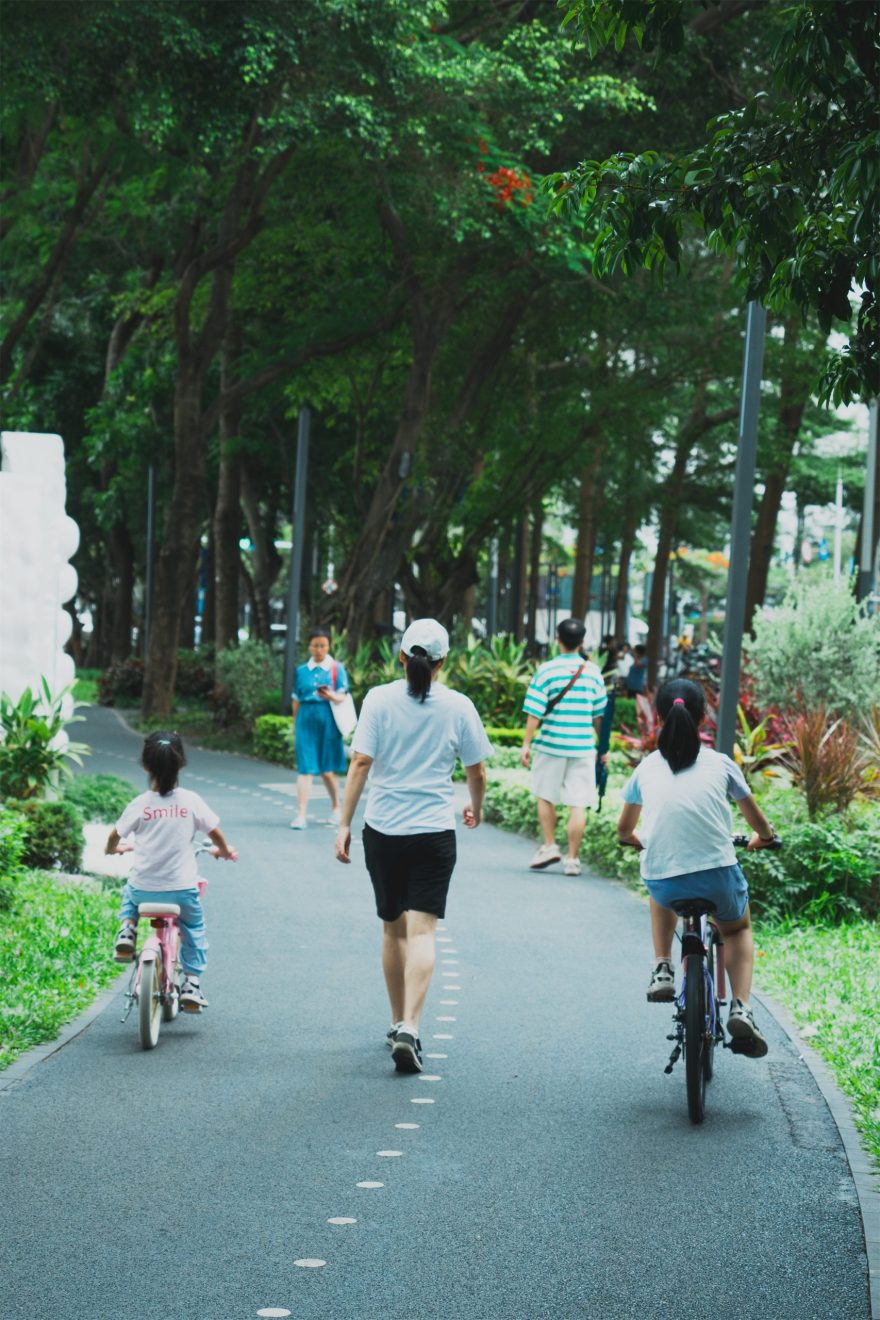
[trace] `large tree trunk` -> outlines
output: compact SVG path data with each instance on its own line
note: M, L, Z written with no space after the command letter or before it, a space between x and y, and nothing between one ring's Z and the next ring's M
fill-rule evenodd
M529 550L529 578L527 608L526 639L528 652L533 655L537 653L537 642L536 637L541 561L541 554L543 543L543 526L544 518L543 501L538 501L533 512Z
M252 616L251 633L255 639L270 643L272 637L270 599L271 590L281 570L282 562L274 543L275 528L274 517L267 522L262 515L254 481L246 463L242 462L240 467L241 495L253 551L253 570L249 580L251 591Z
M635 541L635 527L628 521L623 530L618 563L618 571L614 603L614 634L618 639L627 640L627 609L628 603L630 563Z
M596 520L595 516L596 484L602 457L602 447L597 443L589 460L582 470L580 480L577 538L575 553L575 565L572 592L572 617L584 619L589 609L596 539Z
M203 505L204 455L201 434L202 390L203 374L198 368L189 370L182 364L175 392L174 409L175 445L175 480L162 542L157 559L154 605L144 684L142 711L143 717L158 716L166 719L170 715L176 676L180 621L184 599L199 548Z
M128 528L124 524L116 523L111 527L108 538L108 549L111 571L112 593L110 641L110 663L116 663L124 660L132 653L132 625L133 619L132 600L134 584L134 551Z
M241 400L233 397L222 405L219 418L220 462L217 497L213 520L215 601L214 636L217 653L238 642L240 562L239 542L241 527L241 465L239 449L239 435L241 423ZM225 395L232 383L232 378L241 349L241 335L239 326L232 326L223 345L221 373L221 390Z

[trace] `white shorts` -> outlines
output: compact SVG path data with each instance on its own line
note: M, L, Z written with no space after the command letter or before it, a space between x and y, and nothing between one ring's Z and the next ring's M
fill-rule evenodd
M585 808L598 806L598 794L595 775L596 753L591 752L579 757L565 757L549 755L536 749L532 754L531 789L536 796L554 804Z

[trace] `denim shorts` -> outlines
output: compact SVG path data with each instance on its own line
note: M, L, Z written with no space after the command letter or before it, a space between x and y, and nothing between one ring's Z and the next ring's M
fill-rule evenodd
M652 898L661 906L668 907L671 901L689 898L708 898L717 906L714 914L721 922L735 922L743 916L749 899L748 886L740 864L736 864L696 871L662 879L645 879L644 882Z

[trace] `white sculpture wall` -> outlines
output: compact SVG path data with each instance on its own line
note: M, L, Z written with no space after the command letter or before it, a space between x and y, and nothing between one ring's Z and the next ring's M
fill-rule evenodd
M44 676L54 696L75 680L74 659L62 650L72 631L72 619L62 606L76 594L77 573L69 561L79 546L79 528L65 512L66 491L64 449L60 435L5 432L0 437L0 688L16 702L26 686L38 694ZM65 715L73 713L73 697L67 696Z

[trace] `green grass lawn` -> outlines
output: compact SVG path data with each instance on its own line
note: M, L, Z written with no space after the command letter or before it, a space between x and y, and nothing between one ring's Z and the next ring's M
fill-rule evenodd
M880 999L880 925L869 920L834 927L785 924L756 926L756 989L766 989L787 1007L802 1030L803 1038L827 1060L841 1088L851 1099L858 1127L870 1152L880 1161L880 1034L876 1007Z
M101 675L101 671L97 669L78 669L74 685L73 694L76 701L88 704L96 704L98 697L98 686Z
M33 1046L55 1038L62 1026L88 1005L120 972L113 958L113 937L120 894L102 888L98 882L66 880L45 872L30 872L14 884L11 908L2 914L0 933L0 1070L6 1068L15 1058Z

